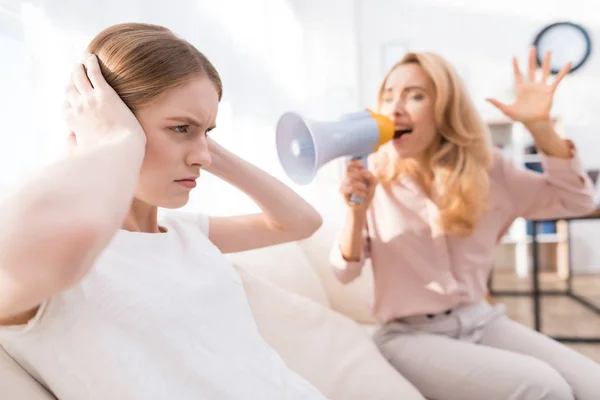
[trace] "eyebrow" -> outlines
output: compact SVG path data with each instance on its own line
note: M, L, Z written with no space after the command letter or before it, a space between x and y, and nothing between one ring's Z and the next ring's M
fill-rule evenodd
M185 116L174 116L176 117L171 117L167 118L167 120L179 122L185 122L186 124L193 125L199 127L203 126L202 125L199 121L193 118Z
M425 91L425 88L420 86L409 86L405 88L404 87L403 92L404 92L412 90L420 90ZM388 93L393 91L393 88L385 88L384 91L384 93Z

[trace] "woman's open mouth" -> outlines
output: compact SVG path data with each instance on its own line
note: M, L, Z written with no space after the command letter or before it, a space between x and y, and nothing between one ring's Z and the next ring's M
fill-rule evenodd
M398 139L405 135L407 135L411 133L413 129L411 128L398 128L400 129L396 129L394 135L394 139Z

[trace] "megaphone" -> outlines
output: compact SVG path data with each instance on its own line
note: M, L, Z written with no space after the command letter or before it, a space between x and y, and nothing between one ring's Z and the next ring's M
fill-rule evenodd
M293 112L287 112L280 117L276 129L276 146L280 162L285 172L290 179L297 184L304 185L311 182L320 168L331 160L344 156L351 159L360 159L366 167L366 160L368 155L376 151L381 145L394 138L395 128L393 122L386 117L367 109L362 111L346 114L335 121L318 121L306 119ZM363 200L354 196L350 200L355 203L359 203Z

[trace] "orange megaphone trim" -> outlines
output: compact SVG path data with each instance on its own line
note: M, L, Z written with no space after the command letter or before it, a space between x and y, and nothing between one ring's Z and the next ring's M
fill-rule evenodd
M380 146L393 139L395 132L395 127L393 122L387 117L383 115L376 113L369 109L367 110L375 120L378 126L379 132L379 139L374 151L378 150Z

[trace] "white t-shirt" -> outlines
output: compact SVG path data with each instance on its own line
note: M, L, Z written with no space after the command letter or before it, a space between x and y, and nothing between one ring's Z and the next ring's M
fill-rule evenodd
M168 232L159 234L137 233L120 230L86 277L74 287L50 299L27 325L0 329L0 342L14 359L61 400L156 400L241 399L245 400L324 399L322 395L303 379L286 367L280 357L260 336L250 310L240 278L226 258L208 239L208 216L182 214L163 219L160 224L168 228Z

